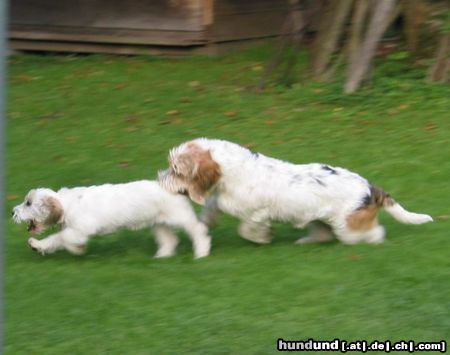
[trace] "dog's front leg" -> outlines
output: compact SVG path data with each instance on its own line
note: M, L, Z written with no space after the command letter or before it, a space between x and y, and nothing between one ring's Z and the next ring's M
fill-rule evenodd
M218 199L217 195L212 195L206 201L200 216L200 220L208 226L214 225L216 222L221 213L221 212L218 206Z
M76 231L69 229L65 229L50 236L41 240L34 238L29 238L28 243L31 248L36 251L43 255L52 253L58 250L65 249L71 253L76 255L80 255L86 253L86 245L88 238L84 235Z
M58 233L51 235L46 238L39 240L35 238L28 238L28 244L33 250L38 252L43 255L52 253L56 251L64 248L63 243L61 237L61 233Z
M174 256L176 252L176 248L179 242L179 240L170 227L161 224L159 225L154 225L153 230L155 235L155 239L158 246L158 249L155 258L162 258Z

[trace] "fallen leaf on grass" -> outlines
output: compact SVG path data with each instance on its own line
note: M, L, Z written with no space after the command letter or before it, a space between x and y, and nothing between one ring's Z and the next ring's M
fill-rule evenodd
M118 167L121 168L125 168L129 167L130 163L129 165L129 162L125 161L122 161L118 162Z
M198 87L202 84L198 81L192 81L188 83L188 86L193 88Z
M436 216L436 219L441 220L450 220L450 215L439 215L441 216Z
M131 126L126 128L125 127L125 131L130 132L130 133L134 132L138 130L138 127L134 126Z
M57 155L53 157L53 160L56 161L64 161L65 159L66 158L62 155Z
M20 198L19 197L18 195L7 195L6 199L8 200L6 201L14 201Z
M37 76L23 75L19 75L14 77L14 80L22 82L25 82L38 80L41 78Z
M191 97L181 97L180 100L181 103L191 103L193 101Z
M180 112L177 110L170 110L166 112L166 115L171 116L178 115Z
M425 126L425 128L428 132L429 131L436 129L438 127L437 124L436 124L432 122L427 122Z
M133 114L129 114L131 115L128 115L124 117L124 121L127 123L136 123L138 120L138 116Z
M254 71L261 71L265 68L261 65L255 65L253 66L252 66L251 70Z
M238 110L233 110L225 112L224 111L224 115L228 117L233 117L239 114L240 111Z
M357 254L350 254L349 257L349 259L353 261L357 261L361 260L361 256Z
M121 90L125 88L126 86L127 88L127 84L125 83L120 83L122 84L118 84L114 86L114 89L119 90Z

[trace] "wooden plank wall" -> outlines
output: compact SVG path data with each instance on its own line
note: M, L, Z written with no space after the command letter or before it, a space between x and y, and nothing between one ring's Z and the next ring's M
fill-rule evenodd
M263 38L278 34L286 15L289 0L75 0L13 0L10 4L10 40L15 49L61 50L89 52L138 53L150 53L149 46L158 47L155 53L160 53L163 47L199 47L224 42Z
M212 42L217 42L261 38L278 35L285 19L287 15L288 5L288 0L216 0L214 11L214 23L211 34L211 38Z
M106 43L148 44L167 45L190 45L201 44L205 42L203 0L81 0L77 1L69 0L13 0L11 4L11 25L10 38L25 39Z

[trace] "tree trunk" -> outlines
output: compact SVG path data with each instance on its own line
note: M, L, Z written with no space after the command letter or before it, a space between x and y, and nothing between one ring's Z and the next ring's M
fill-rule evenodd
M294 65L300 46L306 24L303 12L300 7L301 3L301 0L291 0L290 3L291 7L286 19L282 27L279 43L271 60L266 66L263 74L256 88L259 93L265 89L266 82L275 69L281 65L283 60L283 52L291 48L293 52L288 62L282 79L286 80L290 73Z
M323 17L315 43L312 64L312 70L314 78L320 78L328 67L331 61L331 57L335 52L342 34L346 20L350 12L352 6L353 0L332 0L328 10Z
M363 43L358 51L357 58L349 70L351 71L349 76L345 85L345 93L352 93L357 90L368 71L376 51L377 45L385 31L389 23L386 19L389 18L394 7L396 0L379 0L379 1L375 9L371 20L368 26L368 29Z
M403 10L405 20L404 29L408 51L413 54L416 54L417 50L418 50L419 36L420 31L424 24L427 18L426 9L425 5L424 0L408 0L403 3L404 11Z
M347 77L350 77L351 70L358 58L358 49L360 48L363 36L364 36L365 24L368 13L370 9L370 0L356 0L355 7L352 18L352 22L351 26L350 37L348 44L348 55L349 63L347 73Z
M443 33L440 39L437 50L435 62L429 69L427 77L427 81L432 82L440 82L444 83L449 81L450 61L450 33Z

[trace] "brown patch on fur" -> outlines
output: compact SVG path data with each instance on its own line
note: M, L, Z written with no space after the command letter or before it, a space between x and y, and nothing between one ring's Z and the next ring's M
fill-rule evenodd
M50 213L46 220L45 219L44 224L48 226L51 225L58 223L61 218L62 218L63 214L63 208L61 204L56 198L52 197L47 197L49 198L46 198L44 203L50 211Z
M370 206L356 211L350 215L346 218L348 228L355 231L367 231L374 228L378 224L377 217L377 212L378 208L374 205Z
M371 229L375 227L378 223L377 219L377 215L378 209L387 206L392 206L395 202L388 193L387 193L382 189L371 184L370 189L370 194L364 200L363 205L354 212L347 217L347 226L351 229L357 231L366 231Z
M386 192L382 189L378 187L372 185L370 188L370 193L372 197L373 201L374 204L378 207L392 206L395 202L393 198Z
M179 155L174 163L177 165L177 169L183 176L184 180L187 184L188 193L192 200L203 205L209 192L215 186L221 175L220 167L212 158L210 151L203 149L194 143L188 143L185 153Z
M374 205L378 207L392 206L395 202L388 193L387 193L382 189L373 185L371 185L370 190L370 196L368 199L366 207L367 206Z
M195 160L196 168L189 189L189 193L193 199L193 200L203 204L209 192L215 185L219 179L221 175L220 166L213 160L209 151L201 151L196 154Z

